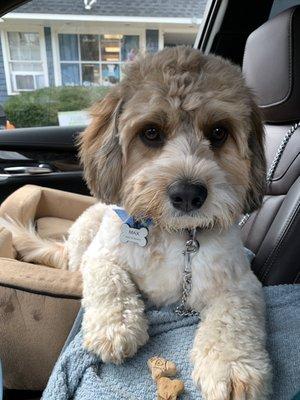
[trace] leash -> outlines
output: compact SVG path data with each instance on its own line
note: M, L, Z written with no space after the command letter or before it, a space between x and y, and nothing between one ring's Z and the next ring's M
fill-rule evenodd
M300 121L291 126L291 127L285 135L277 150L276 154L272 162L266 177L266 184L269 185L271 184L275 171L280 161L284 151L291 137L295 131L299 128L300 128ZM248 220L250 217L250 213L246 213L241 219L239 223L239 227L242 228Z
M194 310L186 308L187 299L191 291L192 285L192 272L191 267L192 261L192 257L199 249L200 245L196 237L196 232L197 232L196 228L192 230L188 230L188 239L185 244L185 249L183 253L184 257L184 264L183 279L182 292L181 303L177 307L175 311L177 315L186 317L187 316L195 316L199 314Z

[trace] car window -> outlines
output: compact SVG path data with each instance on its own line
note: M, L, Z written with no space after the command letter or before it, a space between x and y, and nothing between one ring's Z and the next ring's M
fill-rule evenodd
M63 126L87 124L89 120L88 109L93 102L103 97L110 87L118 83L122 78L122 67L124 63L133 61L140 52L154 53L167 46L185 45L193 46L204 12L207 0L154 0L145 2L144 0L110 0L106 2L98 0L75 0L71 1L51 0L32 0L2 17L0 25L1 38L0 55L0 104L5 115L5 123L0 126L7 129L12 128L59 125Z

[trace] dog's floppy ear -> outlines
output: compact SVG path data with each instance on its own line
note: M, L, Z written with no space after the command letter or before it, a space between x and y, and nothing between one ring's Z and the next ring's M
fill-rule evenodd
M119 190L121 185L122 175L122 154L119 142L118 127L118 119L122 106L122 100L116 92L111 92L101 101L93 106L91 110L92 121L85 131L81 135L79 140L80 150L80 158L84 168L84 175L87 183L92 193L100 200L106 203L117 203L119 198Z
M251 132L248 141L250 152L250 163L251 161L249 188L246 196L244 208L244 213L251 213L261 206L266 187L266 162L264 148L264 141L265 135L260 112L256 104L253 101L251 116Z

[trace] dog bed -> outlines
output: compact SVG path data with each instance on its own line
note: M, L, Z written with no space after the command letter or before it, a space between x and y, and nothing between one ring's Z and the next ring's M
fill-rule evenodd
M147 368L147 361L151 356L158 355L176 362L179 372L179 378L185 382L185 392L181 398L190 400L201 399L191 380L191 368L188 355L191 348L195 331L198 321L198 317L179 317L174 312L174 307L170 306L159 310L147 306L147 314L150 324L150 340L144 347L139 350L136 356L121 365L104 364L94 355L84 350L82 346L82 334L78 323L78 333L65 349L54 369L42 398L44 400L65 400L69 399L80 400L96 399L115 400L119 399L134 400L152 400L156 398L155 388ZM272 400L290 400L300 390L300 316L299 312L300 304L300 285L283 285L264 288L267 307L267 322L268 340L267 345L272 360L274 380Z
M0 353L3 367L3 376L4 384L7 389L30 390L43 390L75 319L80 307L81 291L81 275L79 271L73 272L25 262L16 259L11 233L0 227ZM95 198L32 185L26 185L14 192L1 204L0 217L7 215L27 225L31 221L35 221L37 233L44 238L51 239L60 239L68 234L68 229L84 210L95 203Z

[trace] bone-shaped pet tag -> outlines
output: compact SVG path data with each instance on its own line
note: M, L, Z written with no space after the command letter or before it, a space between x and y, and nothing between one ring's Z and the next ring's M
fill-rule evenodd
M121 227L120 242L125 243L129 242L137 244L142 247L146 246L147 244L148 229L146 227L136 228L131 227L127 224L123 223Z

